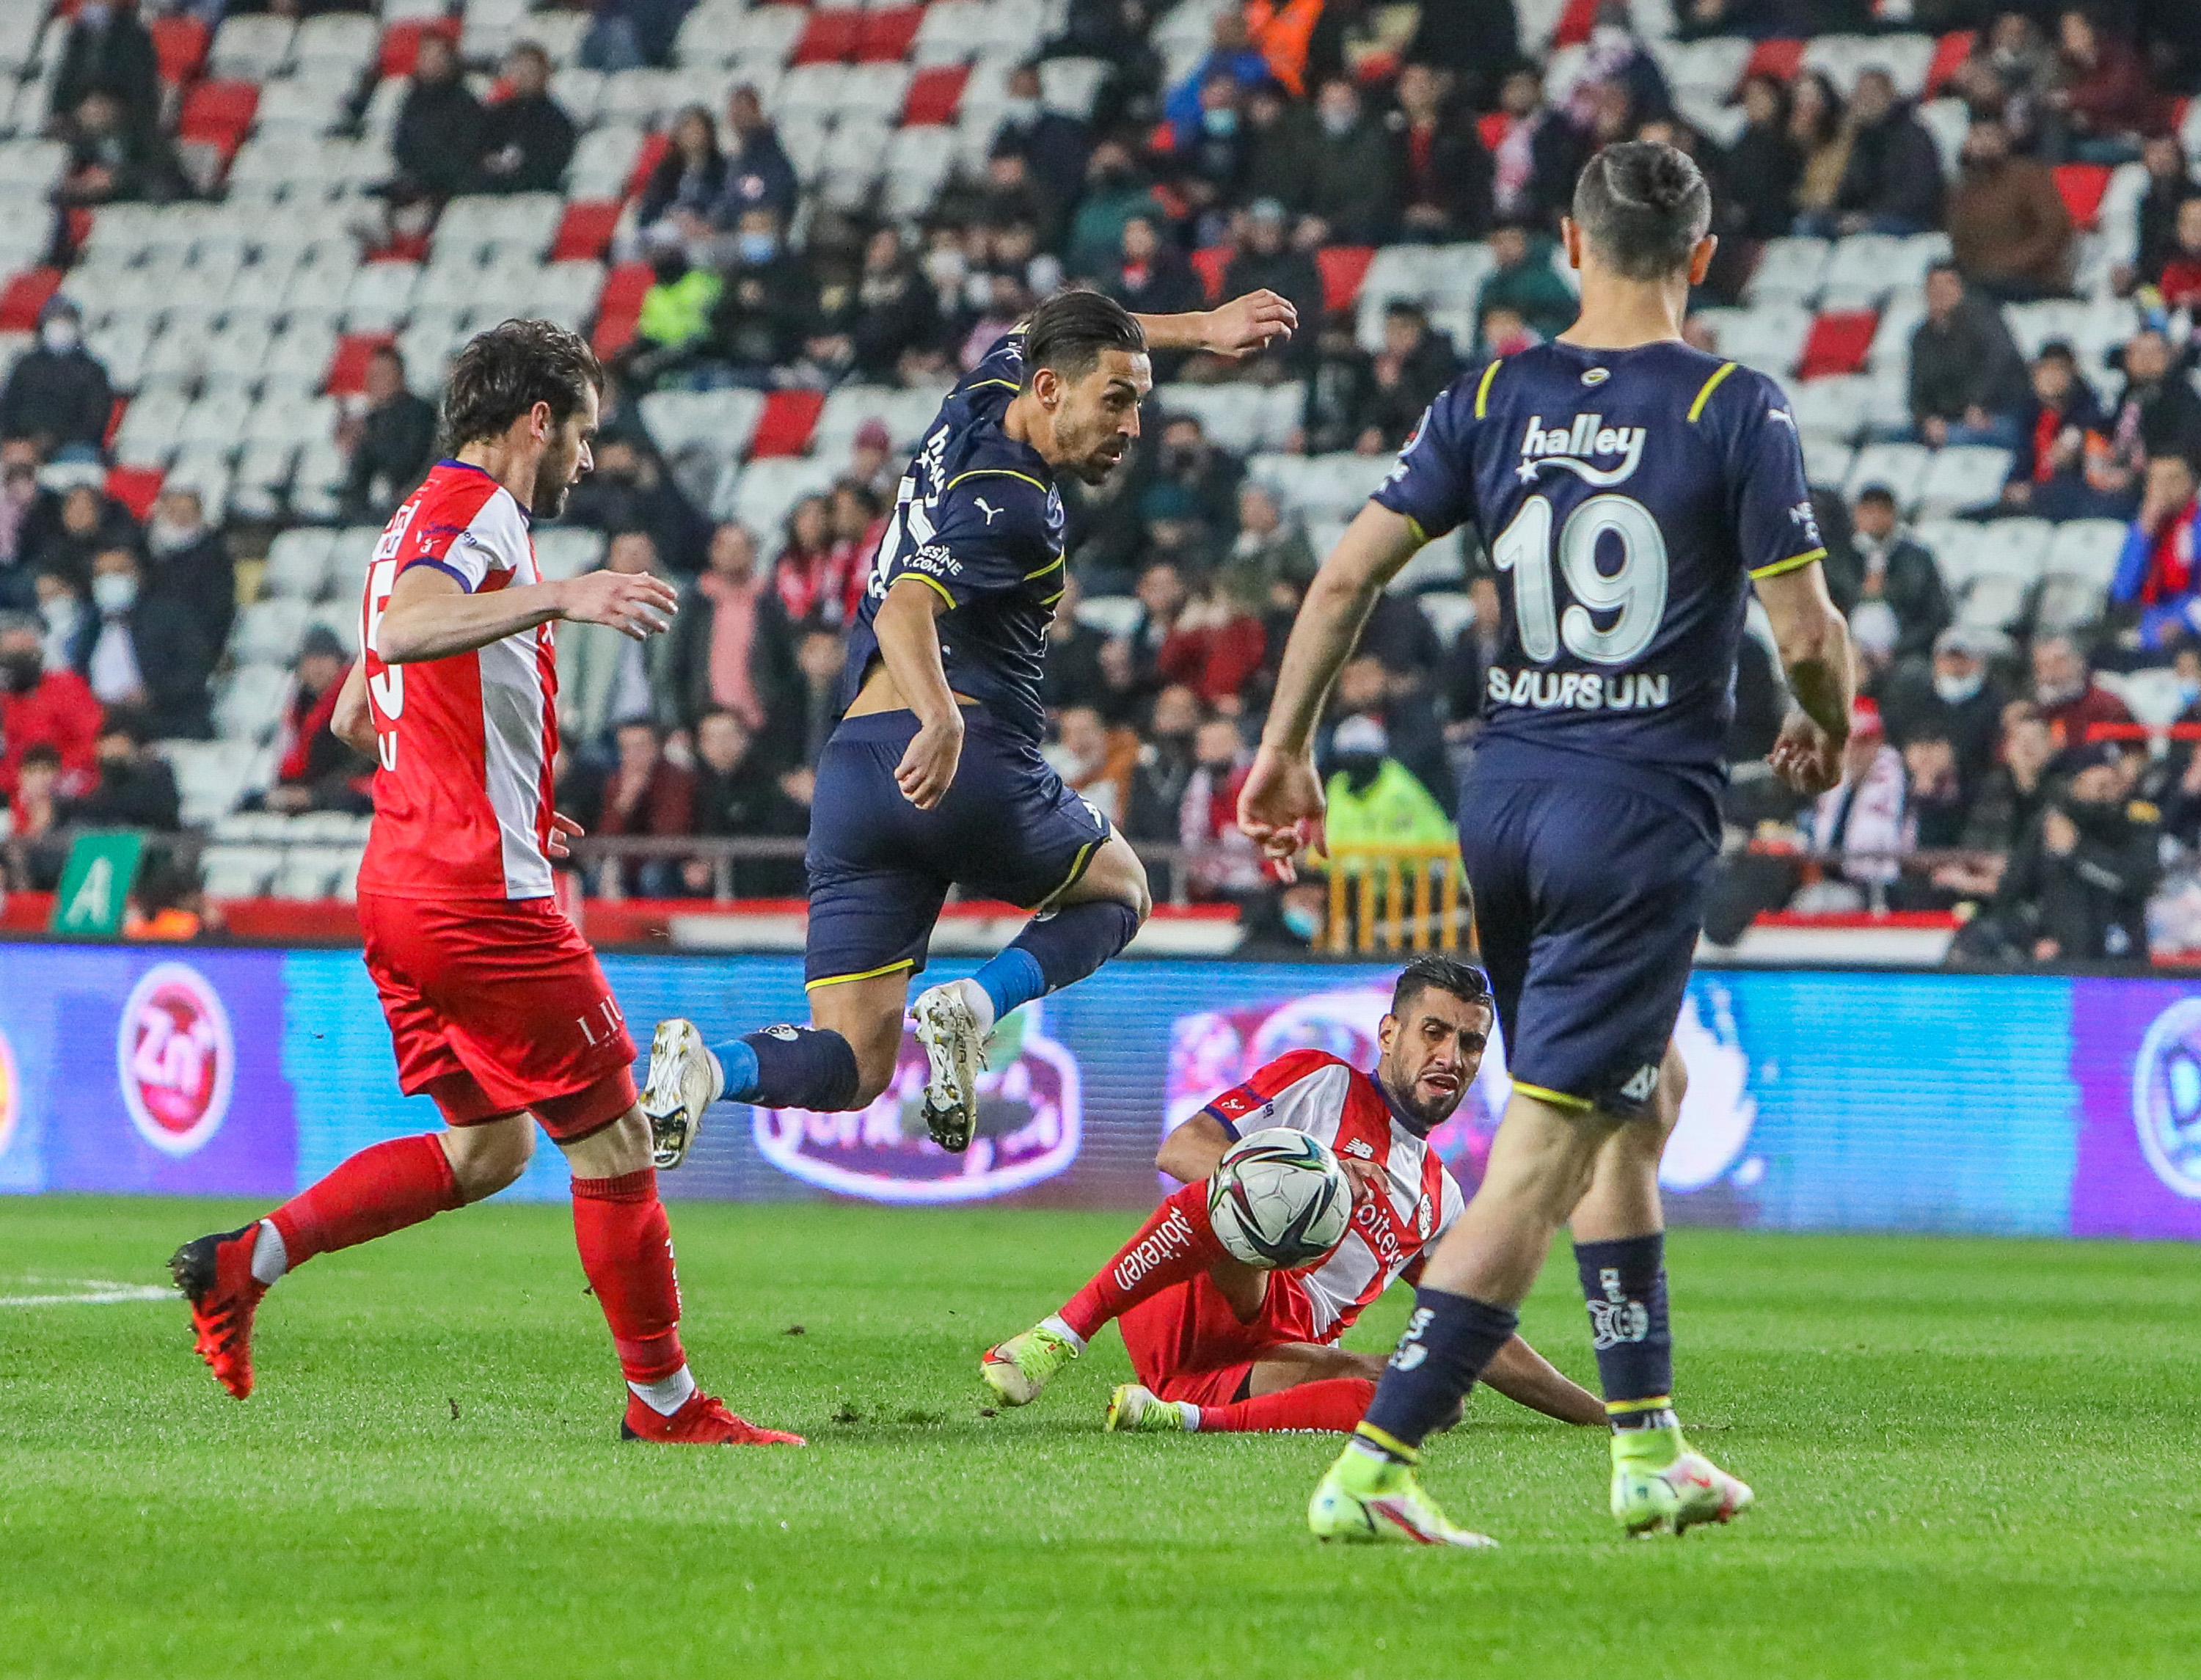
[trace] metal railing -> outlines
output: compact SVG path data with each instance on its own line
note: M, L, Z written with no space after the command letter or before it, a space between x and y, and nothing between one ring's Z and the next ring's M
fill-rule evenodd
M1331 952L1455 951L1472 943L1471 911L1464 905L1464 872L1456 845L1387 843L1336 849L1329 863L1329 911L1324 943Z

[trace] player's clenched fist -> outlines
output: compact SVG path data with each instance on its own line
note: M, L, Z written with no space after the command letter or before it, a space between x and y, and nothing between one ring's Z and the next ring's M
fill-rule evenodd
M604 624L638 641L668 629L678 600L672 585L652 575L597 571L564 582L560 586L561 616L567 621Z
M910 743L895 772L896 783L904 797L919 810L930 810L938 804L953 782L959 764L964 737L964 726L960 715L953 715L923 725Z
M1783 783L1794 791L1816 796L1834 788L1841 781L1844 742L1836 739L1799 708L1790 711L1775 745L1767 756L1769 764Z
M1265 744L1258 750L1241 793L1237 814L1238 825L1288 881L1294 877L1290 860L1301 848L1319 843L1325 802L1322 784L1310 758L1285 755Z

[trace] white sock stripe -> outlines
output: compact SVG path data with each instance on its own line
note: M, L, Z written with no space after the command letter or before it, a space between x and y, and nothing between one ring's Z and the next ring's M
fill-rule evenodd
M697 1385L688 1366L684 1365L670 1377L649 1383L627 1383L631 1391L660 1415L670 1416L679 1410L696 1390Z
M264 1219L259 1222L250 1266L253 1278L265 1287L279 1280L287 1272L289 1262L286 1248L279 1232L269 1219Z
M1082 1354L1087 1345L1085 1339L1072 1330L1059 1314L1051 1314L1041 1321L1041 1326L1059 1336L1071 1345L1076 1351Z

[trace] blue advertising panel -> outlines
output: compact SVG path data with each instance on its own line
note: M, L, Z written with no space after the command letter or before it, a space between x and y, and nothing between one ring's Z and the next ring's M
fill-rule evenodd
M1661 1175L1676 1221L1794 1230L1884 1229L2201 1239L2201 985L2167 979L1705 970L1693 977L1676 1031L1690 1084ZM356 952L0 944L0 1192L84 1190L285 1196L366 1144L436 1125L431 1104L401 1096L380 1007ZM964 1157L934 1148L914 1114L923 1057L910 1046L892 1085L868 1110L831 1115L722 1107L685 1166L662 1181L672 1197L762 1200L841 1195L899 1204L1004 1199L1025 1206L1146 1206L1157 1194L1153 1154L1165 1131L1214 1093L1287 1049L1314 1044L1370 1066L1394 971L1384 966L1124 960L1006 1022L982 1086L980 1137ZM605 967L631 1022L687 1013L712 1040L802 1014L801 964L794 957L607 956ZM1498 1044L1473 1090L1435 1141L1464 1184L1476 1183L1510 1090ZM510 1195L561 1199L566 1178L556 1150L544 1148Z

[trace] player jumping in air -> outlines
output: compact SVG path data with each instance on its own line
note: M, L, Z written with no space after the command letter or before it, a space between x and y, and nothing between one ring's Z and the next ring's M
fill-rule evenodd
M799 1437L748 1425L696 1386L677 1334L679 1304L671 1243L631 1072L635 1049L591 949L554 900L551 864L579 827L551 809L551 767L556 750L553 620L603 623L639 641L666 629L677 596L660 579L607 572L543 582L528 533L531 517L555 515L590 461L602 374L584 341L546 321L511 320L472 339L453 367L443 420L455 457L442 461L391 519L370 561L363 606L361 661L349 674L335 714L337 733L378 759L373 825L357 885L365 955L394 1038L401 1089L434 1098L448 1129L371 1146L257 1223L185 1244L170 1266L191 1306L198 1351L232 1395L249 1395L253 1314L268 1287L315 1255L369 1241L496 1193L523 1172L538 1122L567 1156L581 1266L607 1322L630 1392L622 1436L660 1442L801 1444Z
M1689 1448L1675 1419L1658 1167L1686 1077L1671 1044L1720 832L1717 798L1748 579L1768 611L1795 702L1769 761L1793 788L1817 793L1837 780L1852 687L1846 627L1828 597L1798 438L1782 394L1770 380L1680 342L1688 295L1712 258L1708 190L1693 162L1670 145L1627 142L1599 152L1581 173L1563 237L1583 288L1580 319L1555 341L1493 362L1439 397L1382 487L1321 569L1289 639L1272 710L1240 803L1241 825L1279 860L1316 836L1324 803L1309 746L1332 682L1382 585L1426 540L1473 520L1499 570L1503 648L1487 676L1485 723L1459 803L1461 849L1516 1085L1478 1193L1428 1262L1412 1317L1355 1436L1313 1495L1309 1523L1324 1537L1484 1544L1448 1522L1413 1476L1418 1446L1505 1345L1558 1226L1570 1223L1612 1434L1611 1511L1631 1534L1725 1520L1750 1505L1751 1490Z
M658 1025L644 1096L660 1166L678 1165L715 1100L831 1111L867 1107L891 1082L908 1013L930 1059L924 1106L928 1132L942 1148L961 1153L973 1137L987 1037L1009 1010L1089 975L1130 942L1150 908L1144 869L1128 843L1040 758L1047 720L1039 692L1048 626L1065 584L1059 476L1102 483L1139 436L1139 406L1151 388L1149 348L1245 354L1292 332L1296 316L1282 297L1257 291L1204 314L1137 318L1100 294L1077 290L1054 297L999 343L948 397L904 476L849 642L841 722L820 755L807 850L809 903L805 971L812 1025L778 1026L708 1049L690 1021L672 1018ZM951 884L1038 912L1014 942L970 978L929 989L908 1008L908 979L924 968L931 930Z
M1475 1081L1491 1026L1491 998L1481 972L1450 957L1417 957L1401 973L1378 1033L1382 1058L1372 1076L1320 1049L1290 1050L1212 1101L1165 1138L1156 1165L1187 1186L1168 1196L1127 1244L1055 1313L985 1354L981 1376L1007 1406L1029 1404L1112 1318L1118 1319L1138 1381L1115 1389L1106 1419L1108 1430L1236 1431L1354 1429L1373 1395L1382 1360L1335 1344L1396 1278L1418 1278L1424 1248L1447 1231L1463 1210L1462 1191L1426 1138L1450 1117ZM1241 1132L1271 1127L1297 1129L1331 1146L1355 1189L1352 1223L1337 1248L1316 1265L1294 1272L1259 1270L1229 1256L1210 1226L1206 1180ZM1484 1377L1499 1392L1548 1415L1580 1424L1603 1422L1601 1405L1515 1336L1500 1348Z

